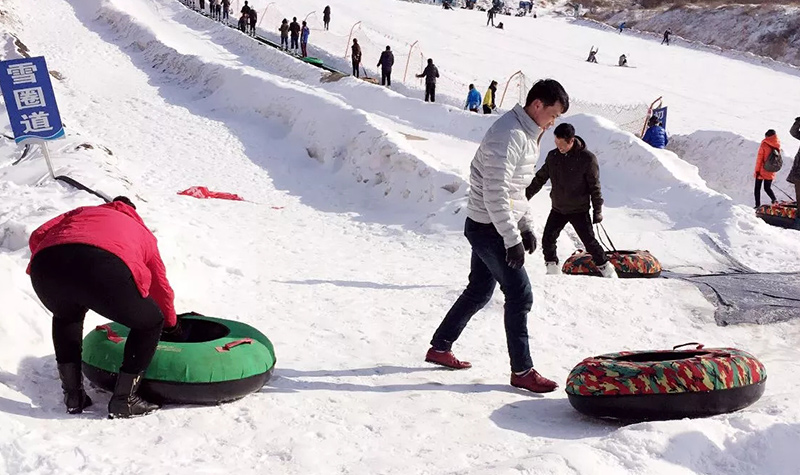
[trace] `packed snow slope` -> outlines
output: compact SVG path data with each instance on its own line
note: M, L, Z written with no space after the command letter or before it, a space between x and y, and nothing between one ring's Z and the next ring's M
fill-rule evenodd
M0 474L141 473L508 473L795 474L800 425L794 382L800 327L796 321L761 327L716 327L712 307L695 288L677 281L613 281L565 276L544 278L540 252L527 258L536 301L528 323L537 369L561 382L583 356L624 349L663 348L688 341L747 349L764 361L770 377L761 401L739 413L700 420L620 425L584 418L571 409L562 391L541 398L509 387L500 292L472 322L454 349L476 366L465 372L443 371L421 362L432 332L460 292L468 272L469 248L460 234L469 161L479 139L495 117L476 116L446 105L433 105L350 78L322 83L323 73L194 14L173 0L45 0L6 4L5 32L15 34L64 78L53 82L69 136L51 146L56 168L108 194L128 193L158 238L179 309L245 321L259 328L275 342L278 364L270 385L240 401L215 407L172 406L140 420L104 420L108 394L91 388L95 409L77 418L63 412L49 332L49 316L36 297L25 274L28 234L46 219L76 206L98 203L96 198L49 179L39 150L15 166L20 150L9 141L0 144L0 222L2 226L0 295L7 311L0 325ZM618 246L653 249L669 268L722 270L731 263L707 243L714 242L734 257L761 270L800 267L794 234L759 223L747 208L709 187L696 168L668 151L654 151L603 119L581 115L570 119L599 156L607 203L605 220ZM584 67L580 61L562 61L565 38L618 42L615 36L548 20L535 61L562 67L560 71L542 72L567 82ZM355 2L365 11L383 5L382 27L403 22L408 32L427 24L427 42L455 29L436 8L386 16L403 2ZM192 184L239 193L247 202L204 201L175 194ZM610 91L622 84L634 91L652 87L632 79L598 77L592 86ZM749 67L749 82L790 80L765 69ZM533 200L539 234L550 204L544 192ZM558 253L566 258L576 246L564 234ZM592 92L575 78L569 90L588 95ZM687 89L685 103L708 98ZM687 115L687 132L702 127ZM87 330L104 319L90 314ZM18 49L6 47L5 58L18 57ZM719 64L735 69L742 65L719 58ZM332 3L336 20L346 6ZM546 151L553 137L546 133L542 143Z

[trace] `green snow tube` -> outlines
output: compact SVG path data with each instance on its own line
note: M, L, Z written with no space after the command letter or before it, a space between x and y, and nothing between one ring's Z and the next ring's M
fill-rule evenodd
M189 404L215 404L236 400L260 389L271 377L276 360L273 346L269 339L255 328L241 322L209 317L194 313L180 315L182 329L181 342L161 341L142 381L141 394L151 402ZM122 362L124 345L129 329L121 324L112 322L98 327L87 335L83 342L83 372L89 380L101 388L112 391Z
M301 60L310 64L317 66L321 66L324 64L323 61L317 58L313 57L302 57Z

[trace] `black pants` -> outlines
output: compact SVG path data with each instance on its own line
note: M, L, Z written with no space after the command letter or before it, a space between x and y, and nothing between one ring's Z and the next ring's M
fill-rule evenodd
M121 372L138 373L145 370L151 362L159 340L164 320L161 310L153 299L142 297L127 265L116 255L92 246L80 244L65 244L44 249L34 257L31 267L31 279L34 290L46 308L53 312L52 333L56 359L59 364L81 362L83 323L88 309L131 329L125 345Z
M545 262L554 262L558 263L557 250L557 239L567 223L571 224L588 252L592 255L593 261L596 266L602 266L607 262L607 258L602 247L596 238L593 231L589 211L571 214L563 214L552 209L547 220L542 237L542 246Z
M329 26L330 20L324 20L324 28L325 30L329 30Z
M353 73L352 73L354 77L359 78L360 76L359 72L359 68L360 62L353 60L352 63Z
M485 104L481 107L483 107L483 114L491 114L492 112L492 110L490 106Z
M436 84L434 83L426 83L425 96L425 102L435 102L435 92Z
M381 85L391 86L391 70L382 70L381 75Z
M281 36L281 47L285 49L288 49L288 45L289 45L288 41L288 37Z
M758 207L761 205L761 193L762 181L764 186L764 190L767 194L771 200L773 202L777 201L774 193L771 188L772 180L766 180L756 179L755 182L754 196L755 198L755 206Z
M467 218L464 233L472 248L471 263L468 285L449 311L433 335L431 345L438 351L449 351L472 317L489 302L498 283L505 296L504 321L508 352L512 371L519 372L530 369L533 365L529 347L527 317L532 307L533 295L527 272L524 268L512 269L506 262L506 251L503 239L492 224L479 223Z
M290 48L293 49L298 49L299 47L299 37L293 36L291 36L291 44Z

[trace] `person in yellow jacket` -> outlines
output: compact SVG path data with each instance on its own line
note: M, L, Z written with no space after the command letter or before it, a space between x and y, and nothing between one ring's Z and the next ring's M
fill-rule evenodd
M490 85L484 97L483 106L483 114L491 114L496 107L495 100L498 82L493 80Z

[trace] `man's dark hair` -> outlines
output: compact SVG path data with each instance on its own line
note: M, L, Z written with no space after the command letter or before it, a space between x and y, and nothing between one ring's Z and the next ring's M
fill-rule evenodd
M557 126L554 131L554 135L558 138L564 140L572 140L575 136L575 129L571 124L567 123L562 123Z
M536 82L528 92L525 105L526 108L537 99L541 101L545 107L553 106L558 101L562 106L562 113L566 113L569 108L569 96L563 87L558 81L551 79L544 79Z
M124 203L128 205L134 209L136 209L136 207L128 197L124 196L117 196L111 201L115 202L119 202L117 201Z
M766 132L765 137L770 137L776 135L776 131L774 129L770 129Z

